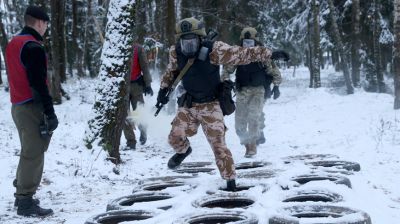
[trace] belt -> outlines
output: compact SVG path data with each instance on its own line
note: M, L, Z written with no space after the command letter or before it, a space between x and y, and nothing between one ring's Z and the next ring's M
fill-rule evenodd
M209 97L197 98L192 97L192 102L197 103L206 103L214 101L217 98L214 96L207 96Z

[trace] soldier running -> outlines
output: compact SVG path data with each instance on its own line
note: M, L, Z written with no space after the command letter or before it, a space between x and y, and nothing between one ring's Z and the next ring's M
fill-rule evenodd
M172 128L168 138L170 144L176 153L172 156L168 162L168 167L173 169L180 165L182 162L192 151L188 138L196 134L199 126L201 125L204 133L213 151L219 171L223 179L227 180L227 190L231 191L235 191L236 185L235 181L236 175L234 163L231 152L226 146L225 137L226 128L224 124L223 114L219 102L216 97L217 92L217 88L220 83L219 65L245 65L252 62L269 61L271 57L271 50L263 46L250 47L232 46L220 41L210 41L203 39L206 35L205 28L202 22L194 18L186 18L177 23L176 30L177 44L171 47L169 53L169 63L166 72L162 77L161 84L157 99L157 103L166 104L169 99L167 95L168 89L171 84L175 80L174 74L182 70L191 58L194 62L183 77L181 82L186 93L180 97L179 107L176 115L172 123Z

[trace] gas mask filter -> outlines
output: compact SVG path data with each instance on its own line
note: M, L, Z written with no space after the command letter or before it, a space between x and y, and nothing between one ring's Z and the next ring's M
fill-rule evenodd
M242 46L245 47L254 47L255 45L255 40L253 39L243 39L242 42Z

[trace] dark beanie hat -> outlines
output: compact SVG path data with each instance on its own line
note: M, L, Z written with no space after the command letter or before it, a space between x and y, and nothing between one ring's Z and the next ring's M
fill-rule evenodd
M29 15L37 19L45 21L49 21L50 19L46 12L41 8L36 6L29 6L26 10L25 14L28 15Z

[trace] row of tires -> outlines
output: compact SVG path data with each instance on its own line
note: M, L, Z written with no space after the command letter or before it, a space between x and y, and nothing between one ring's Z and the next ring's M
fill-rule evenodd
M92 217L87 220L85 224L114 224L129 221L147 220L164 214L181 201L182 197L176 194L177 190L168 193L168 189L178 188L184 194L188 194L197 187L191 179L195 178L197 173L209 173L215 171L210 162L195 162L193 163L184 163L176 171L180 175L164 177L149 178L140 182L131 195L121 197L111 201L107 206L107 212ZM344 200L341 195L329 191L319 190L299 190L288 195L283 201L293 204L290 206L285 206L279 209L277 214L268 220L268 224L292 224L301 223L301 220L307 220L312 223L371 224L370 217L364 212L331 204ZM209 224L226 223L245 224L259 223L258 216L246 210L258 200L248 196L245 192L254 187L259 187L262 194L268 190L268 186L260 181L256 184L238 184L238 193L228 193L222 188L214 192L207 192L207 196L194 200L191 204L197 212L166 222L166 223L193 224ZM330 155L306 155L297 157L289 157L283 161L287 163L292 163L299 160L313 167L322 167L337 172L346 174L360 170L360 166L356 163L337 160L324 160ZM238 177L256 180L274 177L276 172L263 168L271 164L264 162L239 163L235 168L246 172L238 172ZM326 173L296 176L290 179L300 185L313 181L328 180L337 184L343 184L351 189L351 183L349 179L342 175ZM280 186L284 190L288 190L288 186ZM151 202L150 205L143 202Z

